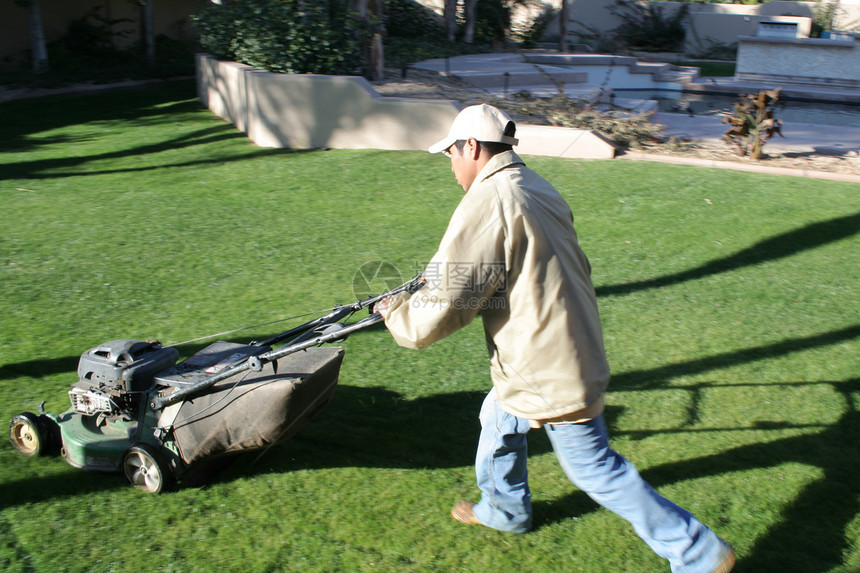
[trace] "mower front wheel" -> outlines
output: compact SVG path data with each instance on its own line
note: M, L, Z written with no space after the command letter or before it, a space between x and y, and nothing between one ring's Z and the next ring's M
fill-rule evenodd
M144 443L139 443L128 449L123 456L123 469L126 477L134 487L156 494L165 490L171 482L171 474L161 455L156 448Z
M24 412L13 417L10 422L9 431L10 440L14 447L21 453L28 456L35 456L47 454L50 446L50 435L49 430L38 415L28 412Z

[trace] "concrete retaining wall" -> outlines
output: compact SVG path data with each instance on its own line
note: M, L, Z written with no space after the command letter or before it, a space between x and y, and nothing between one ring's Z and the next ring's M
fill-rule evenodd
M200 53L197 57L198 95L202 103L215 113L246 133L255 144L262 147L296 148L385 149L425 149L444 135L460 109L451 101L417 100L381 97L362 77L279 74L262 71L237 63L220 61Z
M233 62L223 62L201 53L197 57L197 87L199 100L213 112L246 133L251 141L262 147L309 149L320 148L355 149L424 150L447 134L450 124L461 108L453 101L383 97L374 90L371 84L361 77L281 74L266 72ZM521 143L516 150L521 153L575 158L614 158L615 147L590 130L566 129L539 126L517 125Z
M783 83L797 83L839 87L860 88L860 43L853 38L845 40L808 39L786 39L759 37L740 37L736 73L736 78L740 80L769 81Z

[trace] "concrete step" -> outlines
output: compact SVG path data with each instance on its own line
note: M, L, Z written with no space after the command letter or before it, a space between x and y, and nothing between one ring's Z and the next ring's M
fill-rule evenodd
M455 72L451 75L458 77L471 84L483 88L496 88L506 86L512 90L518 87L539 86L560 82L564 84L580 84L588 81L588 74L583 72L568 71L552 72L551 77L540 71L508 71L474 72L461 75Z

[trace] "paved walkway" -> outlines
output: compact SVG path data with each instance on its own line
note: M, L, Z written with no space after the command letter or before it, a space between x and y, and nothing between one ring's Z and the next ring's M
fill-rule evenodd
M786 122L781 129L783 137L775 136L767 142L767 149L800 152L860 152L860 127L824 125ZM658 113L657 118L666 126L665 133L670 136L676 136L691 139L704 139L719 140L728 126L719 118L710 116L699 116L691 117L682 114Z
M528 63L522 55L503 53L470 55L424 61L412 66L423 70L449 74L498 95L524 90L537 94L557 93L561 81L567 94L574 97L596 92L601 86L587 83L567 82L572 73L571 69L551 65ZM786 123L782 130L784 138L774 137L766 143L769 149L797 152L819 153L823 152L860 153L860 127ZM727 126L718 118L711 116L689 116L681 114L657 113L658 118L666 127L665 134L696 140L719 140ZM820 86L797 85L782 90L795 96L860 103L860 91ZM778 86L764 83L739 82L731 78L702 78L695 82L699 88L725 92L750 93L763 89L771 89ZM599 65L605 65L600 60L609 56L585 55ZM653 61L645 64L653 66Z

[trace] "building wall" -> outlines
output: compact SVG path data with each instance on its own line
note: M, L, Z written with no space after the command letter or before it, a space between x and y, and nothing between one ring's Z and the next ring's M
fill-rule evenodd
M120 46L140 40L139 7L128 0L39 0L46 43L58 40L66 35L71 22L82 18L94 8L98 8L100 16L110 19L127 19L131 21L114 25L115 32L128 31L127 35L117 42ZM0 69L15 70L30 50L29 21L29 8L21 7L13 0L0 0ZM190 16L207 4L207 0L155 0L153 15L154 33L178 39L195 38L196 34Z
M736 43L739 36L752 36L756 34L759 21L769 20L792 21L798 22L801 36L808 36L817 3L776 0L759 5L694 3L664 2L653 2L668 16L684 6L690 9L686 24L688 33L684 51L693 54L702 51L714 43L728 46ZM569 0L571 20L574 24L571 28L585 27L595 32L603 33L613 30L622 22L609 11L617 0ZM841 0L834 24L837 30L860 25L860 0Z

